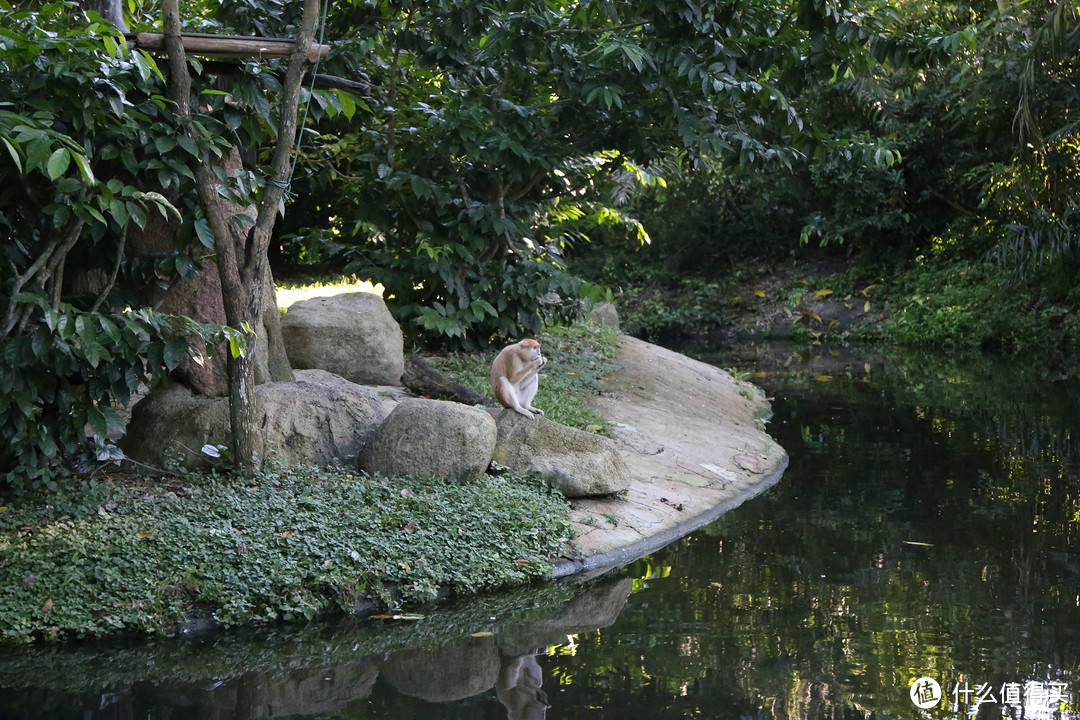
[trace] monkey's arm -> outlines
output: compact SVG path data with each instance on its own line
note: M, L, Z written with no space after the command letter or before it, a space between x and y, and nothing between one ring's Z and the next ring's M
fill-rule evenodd
M535 359L523 364L508 375L507 378L513 385L519 386L524 382L528 381L538 374L539 370L547 361L542 355Z

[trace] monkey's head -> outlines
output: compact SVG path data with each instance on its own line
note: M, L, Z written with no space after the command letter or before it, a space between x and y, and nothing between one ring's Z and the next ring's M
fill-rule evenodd
M528 350L530 358L538 358L541 354L540 343L534 339L528 338L520 341L520 347L524 350Z

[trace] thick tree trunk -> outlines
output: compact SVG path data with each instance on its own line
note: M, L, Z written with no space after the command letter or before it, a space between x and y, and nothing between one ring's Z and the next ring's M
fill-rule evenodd
M122 33L128 33L128 28L123 18L122 0L81 0L80 5L86 10L93 10L110 22Z
M275 285L269 263L266 263L263 281L263 293L261 323L267 354L265 365L266 369L266 379L259 377L259 367L256 372L256 379L259 384L265 382L294 382L295 377L287 356L281 326L281 318L276 299Z

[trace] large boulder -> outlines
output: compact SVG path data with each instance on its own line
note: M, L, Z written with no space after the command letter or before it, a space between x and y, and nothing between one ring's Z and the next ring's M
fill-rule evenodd
M357 384L399 385L404 369L403 334L381 297L373 293L357 292L308 299L293 304L282 318L281 325L284 342L290 364L296 369L322 369L339 375Z
M360 457L360 468L369 473L390 476L452 477L464 481L474 480L487 470L494 450L497 432L495 422L485 411L455 402L423 399L407 399L399 404L376 431Z
M541 417L530 419L508 410L489 410L497 423L498 435L492 460L518 474L536 472L545 480L557 488L568 498L608 495L624 491L629 487L631 480L629 469L612 441L607 438L556 423Z
M266 443L265 450L287 463L328 464L356 456L404 393L394 388L374 388L355 384L322 370L297 371L295 382L273 383L257 386L255 391ZM212 460L200 451L205 444L231 446L228 398L202 398L181 385L172 385L148 395L133 408L127 434L120 445L131 458L150 465L161 466L174 459L189 469L205 468Z

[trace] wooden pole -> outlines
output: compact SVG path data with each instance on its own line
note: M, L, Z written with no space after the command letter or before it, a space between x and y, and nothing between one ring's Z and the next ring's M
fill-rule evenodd
M293 38L274 38L183 33L180 36L185 52L208 57L235 58L286 57L291 55L296 44ZM167 50L164 34L142 32L125 35L128 39L134 41L136 47L147 50ZM312 44L307 54L307 62L312 63L327 56L331 47L327 45Z

